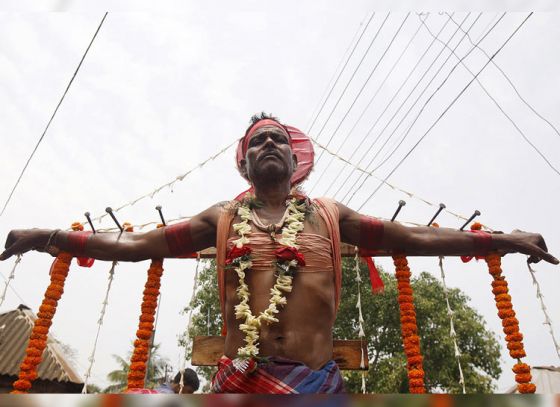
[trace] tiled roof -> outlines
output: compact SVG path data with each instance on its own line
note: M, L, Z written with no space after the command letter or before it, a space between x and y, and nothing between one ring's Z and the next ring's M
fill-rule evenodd
M0 314L0 375L18 376L19 372L19 367L24 358L26 348L33 325L36 318L35 314L26 306L21 305L15 310ZM63 354L55 340L49 335L47 346L43 354L43 359L38 369L38 378L45 380L55 380L61 382L83 383L84 382Z

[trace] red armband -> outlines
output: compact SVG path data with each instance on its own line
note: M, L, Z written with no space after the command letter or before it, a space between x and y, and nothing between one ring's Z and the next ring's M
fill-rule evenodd
M378 219L366 216L361 216L360 225L360 232L359 247L363 249L370 249L379 248L381 244L384 232L384 227L383 222Z
M473 246L474 256L461 256L461 260L466 263L470 261L474 257L478 260L484 258L488 253L492 251L492 234L479 230L471 230L468 232L474 233L474 242Z
M169 250L172 256L176 257L191 254L193 250L193 245L191 233L190 221L185 221L177 224L166 226L164 232Z
M69 233L67 238L68 250L71 254L77 257L83 255L85 252L87 242L92 233L91 231L78 231Z

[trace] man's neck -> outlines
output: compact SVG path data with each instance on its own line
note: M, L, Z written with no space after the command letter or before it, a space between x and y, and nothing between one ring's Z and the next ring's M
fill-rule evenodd
M260 186L254 185L255 195L258 200L263 203L266 208L273 209L283 207L285 207L285 202L289 195L290 191L290 185L289 181L284 184L276 184L270 187L265 186Z

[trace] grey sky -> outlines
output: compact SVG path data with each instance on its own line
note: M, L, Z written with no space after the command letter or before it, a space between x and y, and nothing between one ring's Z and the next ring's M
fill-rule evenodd
M263 110L272 112L285 122L305 130L353 35L369 10L365 1L352 8L337 9L331 4L304 4L263 7L254 2L238 10L225 5L203 6L183 5L180 13L164 14L111 12L65 101L0 222L0 240L13 228L38 227L67 227L87 210L99 216L106 206L118 206L152 190L199 163L242 135L252 113ZM560 194L559 178L528 145L474 82L389 181L434 203L444 202L449 209L469 216L477 208L483 213L480 221L498 230L519 229L542 232L552 253L560 255L557 207ZM59 7L76 13L0 13L0 137L2 149L0 195L3 203L103 15L74 6L75 2L58 3ZM534 14L495 59L534 108L558 126L560 76L558 70L560 30L556 14ZM161 204L168 219L195 214L215 202L232 198L247 186L235 169L232 148L174 186L117 213L119 220L143 223L158 220L154 206ZM79 350L79 370L83 374L90 354L110 264L98 261L92 269L72 268L52 329L59 339ZM93 382L104 386L106 374L116 367L110 354L126 354L135 333L142 291L148 262L118 265L97 352ZM530 365L555 365L559 362L546 329L522 255L506 257L504 267L524 336ZM168 260L162 282L162 301L156 339L173 366L178 365L177 335L184 330L187 318L177 313L189 300L195 261ZM529 137L559 168L560 137L523 105L497 70L490 65L479 79ZM449 259L445 262L449 285L463 289L494 331L501 332L485 264ZM423 27L365 116L339 153L347 158L432 39ZM379 177L387 174L472 77L460 65L422 114L394 158L379 169ZM329 147L335 151L420 23L418 17L413 13ZM392 14L318 141L326 143L405 15ZM12 287L36 311L48 282L49 256L34 253L24 256ZM384 186L363 208L364 213L390 218L400 198L408 202L398 219L425 224L436 209ZM560 335L560 300L554 290L560 282L559 269L539 263L538 276L556 330ZM492 54L527 14L509 13L481 45ZM335 159L312 195L322 195L340 171L339 184L350 169ZM411 259L413 273L426 270L438 275L437 259ZM356 52L360 57L386 13L377 13ZM369 179L348 206L358 208L378 183ZM504 351L502 389L512 382L510 357ZM473 39L497 14L489 11L472 27ZM431 94L457 60L453 56L421 101ZM475 50L466 62L476 73L486 60ZM331 157L325 153L307 185L310 189ZM446 17L433 12L426 22L435 33ZM460 227L458 219L445 214L438 221L444 227ZM13 308L21 302L11 290L1 311ZM347 81L358 60L354 57L340 83ZM316 136L327 115L323 112L310 135ZM12 260L0 264L0 271L7 277ZM469 49L466 39L456 51L463 56ZM442 45L437 45L427 58L434 58ZM387 269L392 269L389 260L378 261ZM454 18L460 22L467 14L457 13ZM107 219L99 227L113 227ZM333 93L338 96L343 88L340 84Z

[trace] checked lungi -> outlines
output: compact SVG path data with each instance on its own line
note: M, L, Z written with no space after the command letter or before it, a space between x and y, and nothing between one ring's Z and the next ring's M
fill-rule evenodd
M313 370L302 363L279 357L270 357L259 363L254 371L242 373L233 366L233 360L223 355L218 364L218 370L212 380L212 392L217 393L245 393L268 394L300 394L323 393L343 393L344 389L342 376L336 363L332 360L319 370Z

